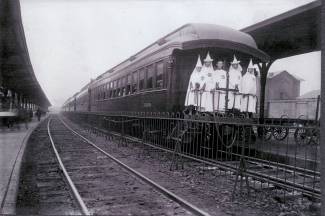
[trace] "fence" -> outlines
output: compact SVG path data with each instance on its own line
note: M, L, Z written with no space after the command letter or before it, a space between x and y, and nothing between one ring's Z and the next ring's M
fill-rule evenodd
M249 187L257 188L256 183L262 187L281 189L284 194L298 194L315 199L320 199L319 135L319 127L315 125L306 126L301 124L279 125L270 122L266 124L258 124L252 119L218 115L200 114L187 115L176 113L108 113L106 114L65 112L66 117L83 126L101 133L105 133L108 137L117 137L121 146L124 142L132 141L138 143L143 150L139 155L149 153L151 149L157 149L171 153L170 169L176 169L184 165L185 160L193 160L211 166L220 167L235 176L235 190L238 182L245 183L249 193Z

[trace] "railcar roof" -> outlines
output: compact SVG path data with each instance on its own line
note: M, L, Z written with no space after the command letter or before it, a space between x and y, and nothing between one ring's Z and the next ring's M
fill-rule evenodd
M112 68L101 75L97 78L103 78L104 74L113 72L125 67L133 62L134 60L139 59L168 45L175 44L175 46L179 45L179 49L184 42L196 40L222 40L229 41L240 44L243 44L257 50L257 45L254 40L249 34L227 27L213 24L195 23L189 23L179 28L153 43L129 58L118 65Z
M63 104L62 106L66 106L68 104L72 101L73 97L69 97Z
M253 49L258 49L257 45L253 37L246 33L227 27L219 25L214 24L196 23L190 23L184 25L163 37L141 50L139 52L97 77L94 83L97 83L101 80L107 77L111 73L116 72L126 67L131 64L137 60L141 59L146 56L165 47L172 45L176 48L182 49L182 44L186 42L198 40L216 40L229 41L234 43L241 44L245 45ZM91 85L92 81L85 86L83 88L79 93L87 86Z

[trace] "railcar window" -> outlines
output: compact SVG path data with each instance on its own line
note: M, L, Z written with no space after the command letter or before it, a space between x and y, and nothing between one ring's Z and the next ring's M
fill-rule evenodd
M108 83L104 84L104 92L105 94L104 93L105 98L103 99L107 99L108 97Z
M119 78L117 81L117 86L116 97L120 96L120 89L121 81Z
M137 91L138 86L137 88L138 85L138 72L136 71L137 72L133 72L133 76L132 89L132 93L138 92Z
M114 87L113 93L113 97L116 97L117 95L117 80L115 80L113 84L113 89Z
M99 97L100 101L103 97L102 86L99 87L99 91L100 99Z
M130 74L128 75L127 76L126 92L126 95L129 95L131 92L131 88L132 78Z
M119 82L119 87L120 91L119 96L123 96L123 92L124 82L124 77L122 77Z
M156 82L156 88L163 88L164 83L163 79L164 81L164 66L163 62L159 62L158 64L157 62L157 67Z
M147 83L146 88L149 89L153 88L153 81L154 69L154 65L150 65L147 69Z
M105 99L109 98L109 86L107 82L105 85L105 97L106 95Z
M112 98L113 92L113 87L112 82L109 82L109 98Z
M101 100L102 96L102 87L100 85L98 89L99 91L99 100Z
M144 82L145 80L144 79L145 75L144 71L145 73L144 69L142 69L140 70L139 79L139 89L140 91L144 89Z
M125 96L126 95L126 91L127 77L126 76L122 78L122 85L121 96Z

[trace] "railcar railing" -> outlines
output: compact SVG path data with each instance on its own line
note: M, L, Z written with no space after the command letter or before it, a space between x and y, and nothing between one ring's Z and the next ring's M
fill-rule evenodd
M170 169L176 169L184 164L184 160L190 159L211 166L219 168L230 174L235 176L234 189L239 181L241 186L243 181L248 188L272 188L286 195L295 195L307 196L314 199L320 199L320 183L319 124L310 122L304 124L292 121L285 118L274 120L266 120L264 124L259 124L256 120L248 118L244 115L238 116L204 114L164 113L129 113L124 112L106 113L67 112L63 114L73 121L84 126L105 134L109 137L117 137L122 145L131 141L139 144L142 149L139 155L150 154L150 149L158 149L171 154Z

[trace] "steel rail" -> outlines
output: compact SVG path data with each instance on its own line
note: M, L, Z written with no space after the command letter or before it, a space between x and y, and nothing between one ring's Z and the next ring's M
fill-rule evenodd
M206 216L210 215L210 214L200 209L194 205L188 202L162 186L155 182L150 179L134 169L130 167L116 158L99 147L91 141L77 132L73 129L63 120L59 117L60 121L64 124L64 126L72 132L72 133L81 138L89 144L118 164L120 166L140 179L157 190L164 195L176 202L189 211L195 214L195 215Z
M52 135L50 129L50 123L52 119L53 118L50 118L47 125L47 129L48 133L51 143L51 145L56 156L56 158L65 177L71 190L74 197L76 199L79 206L83 215L91 215L89 211L81 197L75 185L71 179L67 171L66 170L64 165L55 146Z

